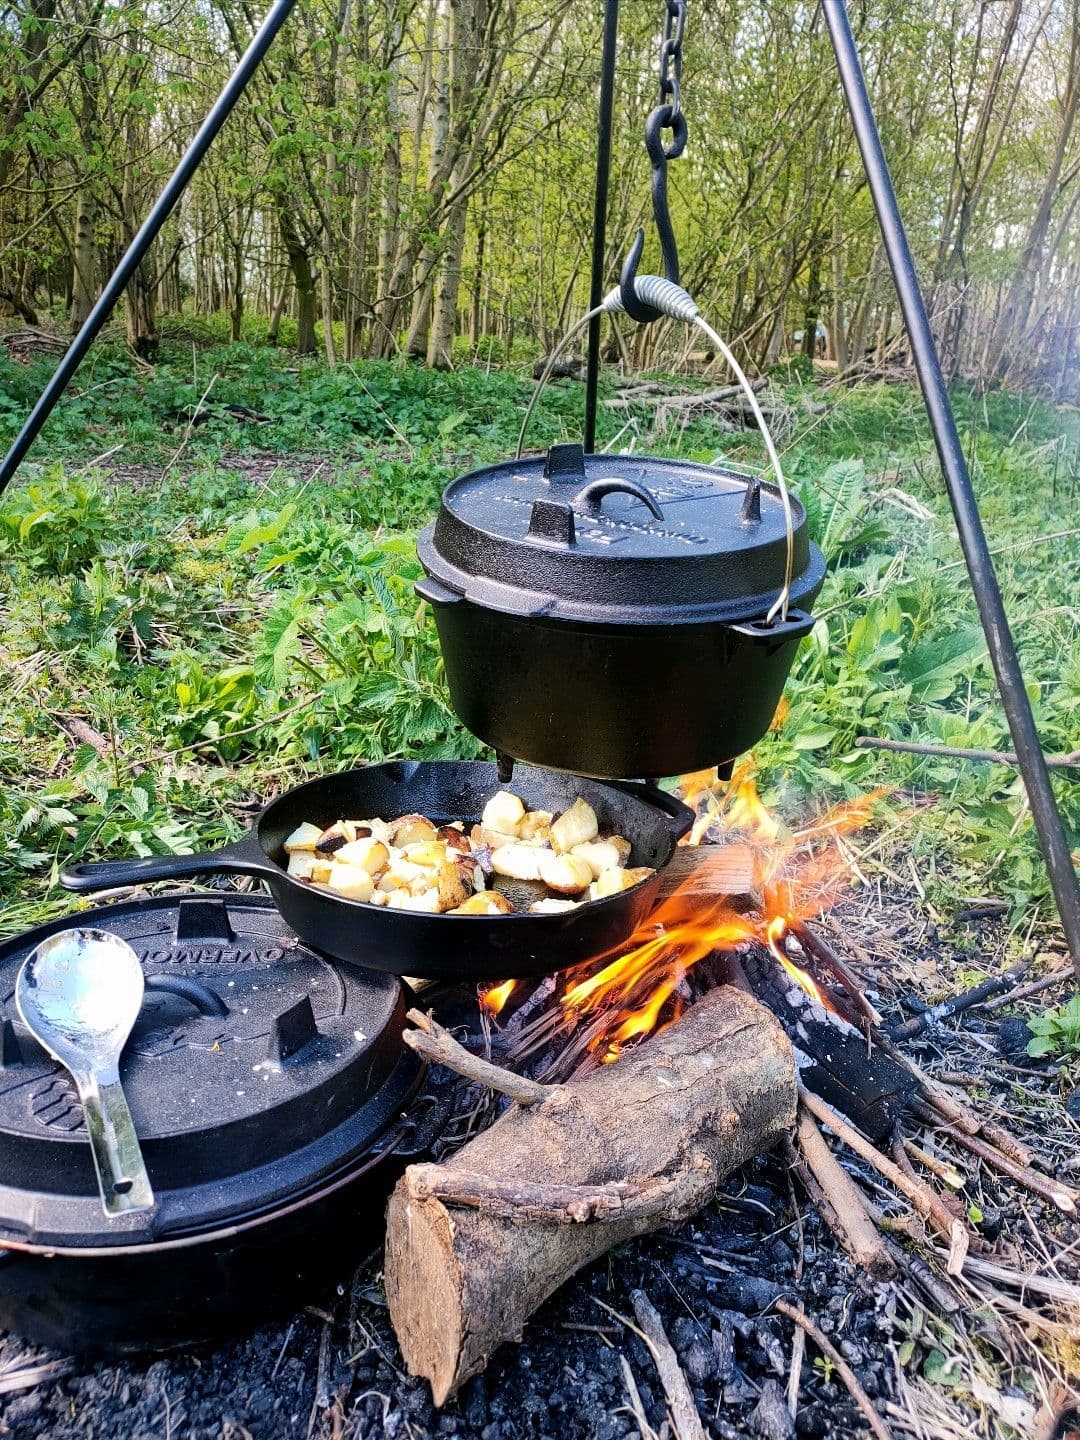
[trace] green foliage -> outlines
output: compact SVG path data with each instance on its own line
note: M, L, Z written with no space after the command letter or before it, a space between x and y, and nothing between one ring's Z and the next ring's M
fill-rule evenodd
M0 549L7 549L22 557L34 569L57 575L73 574L97 555L108 532L108 512L97 484L65 476L60 466L52 466L46 477L0 502Z
M0 701L0 885L8 927L63 905L54 888L57 859L207 846L237 833L237 809L309 774L394 755L471 756L480 748L449 709L432 616L416 599L414 531L434 514L442 488L453 475L511 453L527 391L515 375L479 366L444 375L390 362L329 369L242 345L173 352L150 373L107 351L94 354L92 406L77 395L53 417L52 455L73 458L12 489L0 504L8 689ZM915 394L895 385L843 392L784 457L830 565L814 631L795 659L786 720L756 747L759 782L771 803L802 813L883 785L930 798L908 823L906 849L936 907L964 895L1000 893L1024 922L1047 903L1047 883L1013 770L856 749L862 733L994 749L1010 742ZM961 390L958 409L981 428L968 445L1008 601L1047 749L1070 750L1080 727L1080 638L1071 591L1080 555L1075 539L1024 549L1027 537L1072 528L1069 496L1055 492L1045 437L1063 418L995 395L976 404ZM537 410L534 444L576 434L581 387L554 384ZM761 464L761 443L752 431L734 437L699 422L672 447L710 460L721 441L741 465ZM98 482L77 472L116 443L146 466L144 482ZM72 745L52 716L79 715L107 739L107 754ZM1080 795L1060 782L1067 825L1080 828ZM212 377L205 424L188 424ZM246 405L266 422L237 419L224 405ZM1019 411L1033 440L1015 440ZM602 436L615 434L615 417L601 415Z
M1058 1054L1065 1058L1080 1056L1080 995L1076 995L1065 1005L1054 1011L1048 1011L1027 1021L1033 1037L1028 1043L1027 1052L1029 1056L1036 1057Z

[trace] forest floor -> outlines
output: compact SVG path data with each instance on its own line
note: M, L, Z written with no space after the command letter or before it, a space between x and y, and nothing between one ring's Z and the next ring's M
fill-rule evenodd
M259 802L307 775L396 754L477 754L447 705L433 629L414 597L412 537L454 472L510 454L531 382L515 371L466 366L445 376L385 363L328 368L264 350L175 343L151 372L106 349L96 353L0 508L0 595L7 620L0 646L0 928L9 934L77 908L56 880L68 860L199 848L235 836ZM636 1285L660 1308L713 1435L770 1434L791 1356L791 1328L767 1307L790 1288L833 1336L899 1434L931 1436L1022 1434L1058 1381L1080 1369L1051 1309L1027 1297L1034 1317L943 1317L894 1286L872 1286L850 1268L812 1212L802 1212L802 1252L785 1168L768 1158L731 1183L727 1197L685 1228L629 1245L563 1290L438 1419L422 1385L403 1376L380 1291L378 1254L321 1307L215 1351L107 1368L62 1362L37 1385L22 1383L38 1360L13 1338L0 1343L0 1434L67 1436L459 1435L494 1440L635 1435L619 1356L626 1354L652 1425L660 1427L664 1403L646 1350L596 1299L625 1316ZM885 786L870 839L854 839L852 895L828 923L886 1013L910 993L931 1004L1028 956L1032 979L1061 963L1061 944L1020 783L1013 768L856 748L861 735L1003 750L1011 748L917 395L909 385L837 387L794 368L773 378L767 393L787 418L783 459L831 565L815 634L799 653L781 722L754 751L757 788L783 822L794 826L836 802ZM1080 737L1080 534L1076 527L1078 416L1027 397L959 388L954 399L1047 750L1074 751ZM1045 1153L1062 1154L1079 1139L1080 1011L1066 982L1012 1011L976 1011L935 1031L916 1053L929 1068L968 1072L972 1096ZM1080 1233L975 1171L963 1199L1035 1274L1080 1280ZM603 410L600 439L642 451L759 466L759 438L709 415L656 428L656 403ZM805 1436L860 1434L838 1379L808 1351L795 1429ZM15 430L48 371L0 354L0 442ZM560 381L539 406L532 443L574 437L582 389ZM1054 781L1073 837L1080 833L1080 784L1065 771ZM1023 1054L1032 1037L1047 1040L1041 1058Z

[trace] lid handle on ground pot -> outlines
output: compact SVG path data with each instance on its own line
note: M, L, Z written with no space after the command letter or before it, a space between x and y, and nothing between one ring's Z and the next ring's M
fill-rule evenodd
M654 497L643 485L631 480L613 477L596 479L585 484L566 500L542 498L533 503L528 531L529 539L544 544L572 546L576 539L574 511L578 510L588 517L601 516L603 499L610 493L625 493L633 495L645 505L656 520L663 520L663 512Z

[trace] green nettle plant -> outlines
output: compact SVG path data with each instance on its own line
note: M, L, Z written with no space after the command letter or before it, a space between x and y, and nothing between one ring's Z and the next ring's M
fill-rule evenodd
M1035 1058L1058 1054L1065 1058L1080 1056L1080 993L1056 1011L1048 1011L1027 1022L1033 1036L1027 1047L1028 1055Z

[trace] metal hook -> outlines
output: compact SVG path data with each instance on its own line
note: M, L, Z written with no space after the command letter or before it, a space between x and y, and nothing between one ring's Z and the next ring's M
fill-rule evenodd
M685 148L688 132L686 120L681 110L670 104L655 107L648 117L645 129L645 144L652 166L652 199L654 218L660 242L664 277L675 285L681 283L677 244L669 209L667 185L667 161L679 157ZM623 309L635 321L646 324L659 318L662 312L639 299L636 288L637 272L644 246L644 232L640 227L620 273L619 291ZM672 131L671 141L665 145L663 133L666 129Z

